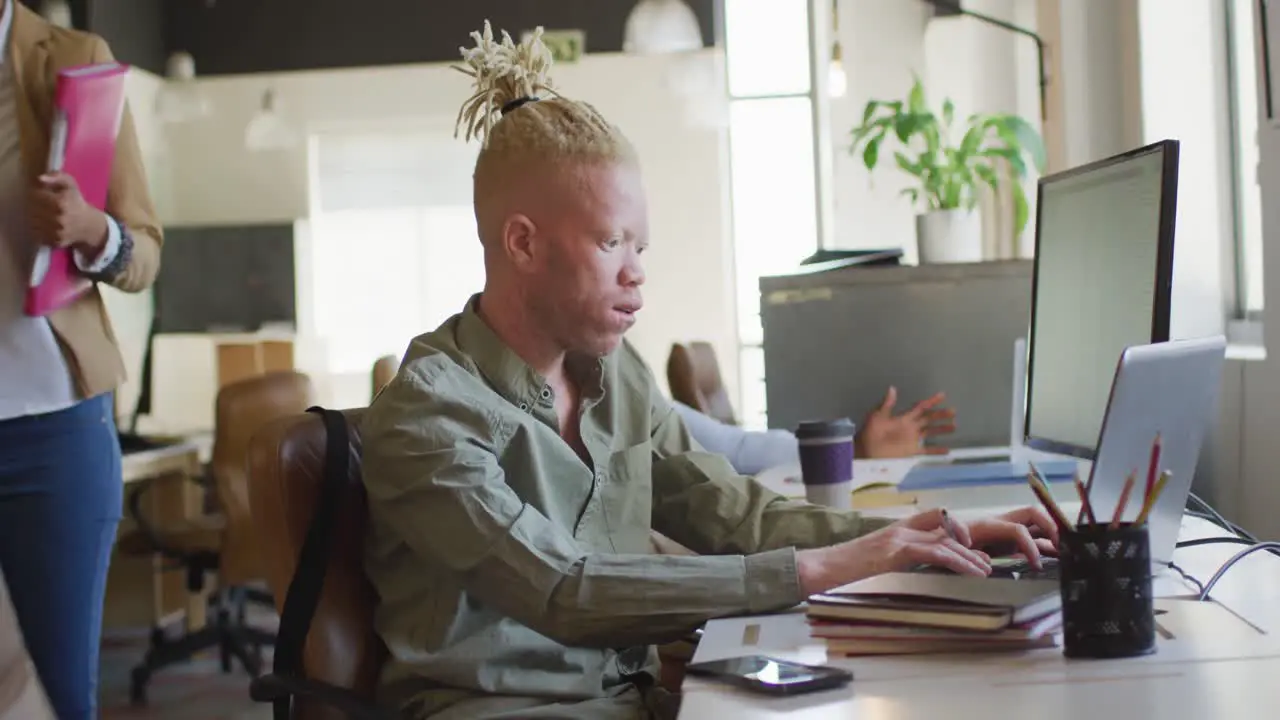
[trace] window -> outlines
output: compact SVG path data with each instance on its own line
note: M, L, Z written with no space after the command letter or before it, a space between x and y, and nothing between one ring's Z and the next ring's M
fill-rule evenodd
M767 425L767 416L759 286L759 277L789 271L817 248L817 199L815 169L814 107L810 70L808 0L727 0L725 7L726 50L730 97L730 177L740 362L741 415L744 426L759 429Z
M1234 171L1234 202L1236 261L1236 313L1239 318L1256 318L1263 309L1263 247L1260 188L1258 182L1259 151L1258 138L1258 61L1255 50L1255 17L1257 0L1226 0L1231 95Z
M401 355L412 338L436 327L461 309L469 297L482 289L484 280L483 258L471 206L459 206L356 209L322 213L313 218L311 240L313 304L316 336L325 346L329 372L337 374L366 374L378 357L388 354Z
M365 377L376 359L385 354L400 355L414 336L433 329L461 309L469 296L483 289L483 255L476 229L470 193L476 147L453 139L450 133L392 132L356 134L323 134L312 137L312 208L310 243L310 284L314 311L313 330L322 346L329 373Z

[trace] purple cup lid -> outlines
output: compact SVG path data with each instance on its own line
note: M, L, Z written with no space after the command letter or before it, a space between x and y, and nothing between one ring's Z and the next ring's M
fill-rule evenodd
M800 423L794 433L799 441L813 440L834 440L854 437L856 430L855 424L849 418L837 418L825 420L805 421Z

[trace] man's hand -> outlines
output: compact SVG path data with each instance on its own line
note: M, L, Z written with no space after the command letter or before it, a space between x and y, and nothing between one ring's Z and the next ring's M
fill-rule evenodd
M1040 568L1041 555L1056 555L1059 539L1058 528L1048 513L1040 506L1028 506L996 517L974 521L968 525L973 547L986 549L994 555L1003 554L998 551L1003 545L1012 554L1023 555L1033 567Z
M85 201L74 178L63 172L50 172L39 177L37 186L32 193L29 217L35 236L40 243L52 247L74 247L87 259L96 258L107 242L109 221L106 215Z
M932 446L925 448L924 441L930 437L955 432L954 410L939 407L946 397L940 393L919 402L904 414L895 416L893 412L897 401L897 389L890 386L881 405L866 416L855 440L856 455L860 458L887 458L908 457L920 454L945 454L948 450L944 447Z
M951 539L944 526L945 510L935 509L915 515L853 540L830 547L802 551L797 555L802 592L812 594L887 572L908 570L923 564L943 567L964 575L987 576L991 571L990 559L985 553L972 549L973 540L968 526L952 518L951 523L957 539Z
M1033 567L1040 567L1042 553L1056 553L1058 531L1049 515L1040 507L1027 507L995 517L964 523L953 516L948 519L956 538L949 537L946 528L947 519L946 510L936 509L920 513L848 542L824 548L805 550L797 554L798 568L802 590L806 594L813 594L887 572L906 571L923 564L945 568L961 574L985 576L991 573L990 555L982 548L1012 547L1014 552L1024 555Z

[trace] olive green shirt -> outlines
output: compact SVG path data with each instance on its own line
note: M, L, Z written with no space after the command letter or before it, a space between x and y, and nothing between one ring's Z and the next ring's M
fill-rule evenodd
M561 702L604 698L620 692L638 672L653 671L651 645L676 639L714 617L785 609L804 600L797 577L795 548L833 544L881 527L884 523L787 499L736 473L723 458L700 451L633 348L625 344L607 357L570 360L568 371L582 389L581 436L590 457L584 461L559 435L551 388L493 333L477 313L475 297L463 312L411 343L397 377L376 397L363 422L363 475L371 514L366 569L380 599L375 627L391 653L382 678L383 701L425 716L450 704L483 695L540 697ZM652 554L649 541L651 528L701 555L682 557Z

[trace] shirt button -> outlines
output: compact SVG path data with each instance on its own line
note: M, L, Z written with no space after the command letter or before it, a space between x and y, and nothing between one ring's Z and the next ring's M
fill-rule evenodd
M530 406L526 403L521 402L518 408L522 411L528 411L529 407Z
M550 400L552 397L552 390L548 387L544 387L541 392L541 396L543 400Z

